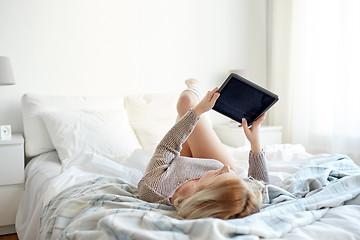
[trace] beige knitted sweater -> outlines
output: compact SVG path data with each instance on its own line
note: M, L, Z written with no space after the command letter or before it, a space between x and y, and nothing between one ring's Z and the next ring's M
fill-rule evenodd
M155 203L161 203L171 205L169 200L178 188L187 181L200 178L207 172L211 170L217 170L223 167L222 163L213 159L208 159L192 158L180 156L181 147L193 130L200 118L190 109L169 131L164 137L157 147L153 156L148 165L145 173L138 185L139 198L146 201ZM250 152L249 157L249 175L256 179L268 182L268 174L266 166L266 161L264 153L254 154Z

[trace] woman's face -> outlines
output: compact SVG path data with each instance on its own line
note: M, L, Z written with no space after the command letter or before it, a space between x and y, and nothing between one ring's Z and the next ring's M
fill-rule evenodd
M218 170L211 170L209 171L200 178L197 184L198 184L198 188L200 189L210 184L211 182L216 181L222 181L226 180L233 179L241 180L238 176L234 174L230 171L230 167L227 165L224 166L224 167Z

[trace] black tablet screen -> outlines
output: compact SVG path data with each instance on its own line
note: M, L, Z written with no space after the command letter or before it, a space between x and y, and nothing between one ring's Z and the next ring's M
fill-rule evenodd
M255 84L250 85L245 81L241 81L234 77L230 77L227 82L220 90L220 96L215 105L213 109L241 123L242 118L246 118L249 125L259 117L269 108L277 101L277 96L272 96L268 94L258 86L254 87Z

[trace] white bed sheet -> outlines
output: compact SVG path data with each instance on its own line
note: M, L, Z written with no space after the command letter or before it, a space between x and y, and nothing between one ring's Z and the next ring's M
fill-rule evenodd
M16 219L16 229L19 239L29 239L37 234L36 232L39 227L39 221L41 212L43 205L43 196L47 189L49 184L54 177L60 175L61 171L61 165L58 157L56 151L45 153L35 158L26 166L25 173L25 192L19 206Z
M142 175L151 156L142 150L139 149L134 151L132 155L123 161L121 165L95 154L85 153L73 157L70 164L65 167L62 166L55 151L43 154L31 160L26 169L26 179L24 196L19 208L16 221L16 228L18 233L19 239L29 240L37 239L41 212L43 208L56 194L70 186L97 176L111 176L119 178L128 183L136 186ZM276 185L302 167L315 156L309 155L301 145L292 145L282 144L268 146L264 149L268 158L268 165L271 184ZM241 175L246 176L248 164L248 147L234 148L229 147L228 149L237 161L237 170ZM335 221L333 224L349 222L357 210L360 214L360 209L356 208L344 208L344 211L348 209L349 214L342 217L340 212L335 211L329 215L330 223L335 216L339 216L340 221ZM300 235L306 235L312 230L308 227L295 234L293 239ZM348 231L352 231L352 226L344 226ZM315 223L320 226L315 229L314 233L322 226L321 223ZM288 234L288 239L292 239L292 235ZM328 228L325 224L324 231Z

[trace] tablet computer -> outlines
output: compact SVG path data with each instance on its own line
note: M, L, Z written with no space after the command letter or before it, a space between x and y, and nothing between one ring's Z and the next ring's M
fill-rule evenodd
M263 114L272 106L279 100L279 97L275 94L242 77L232 72L227 78L218 91L220 95L215 104L213 108L216 111L240 123L242 122L242 118L245 118L247 121L249 126Z

